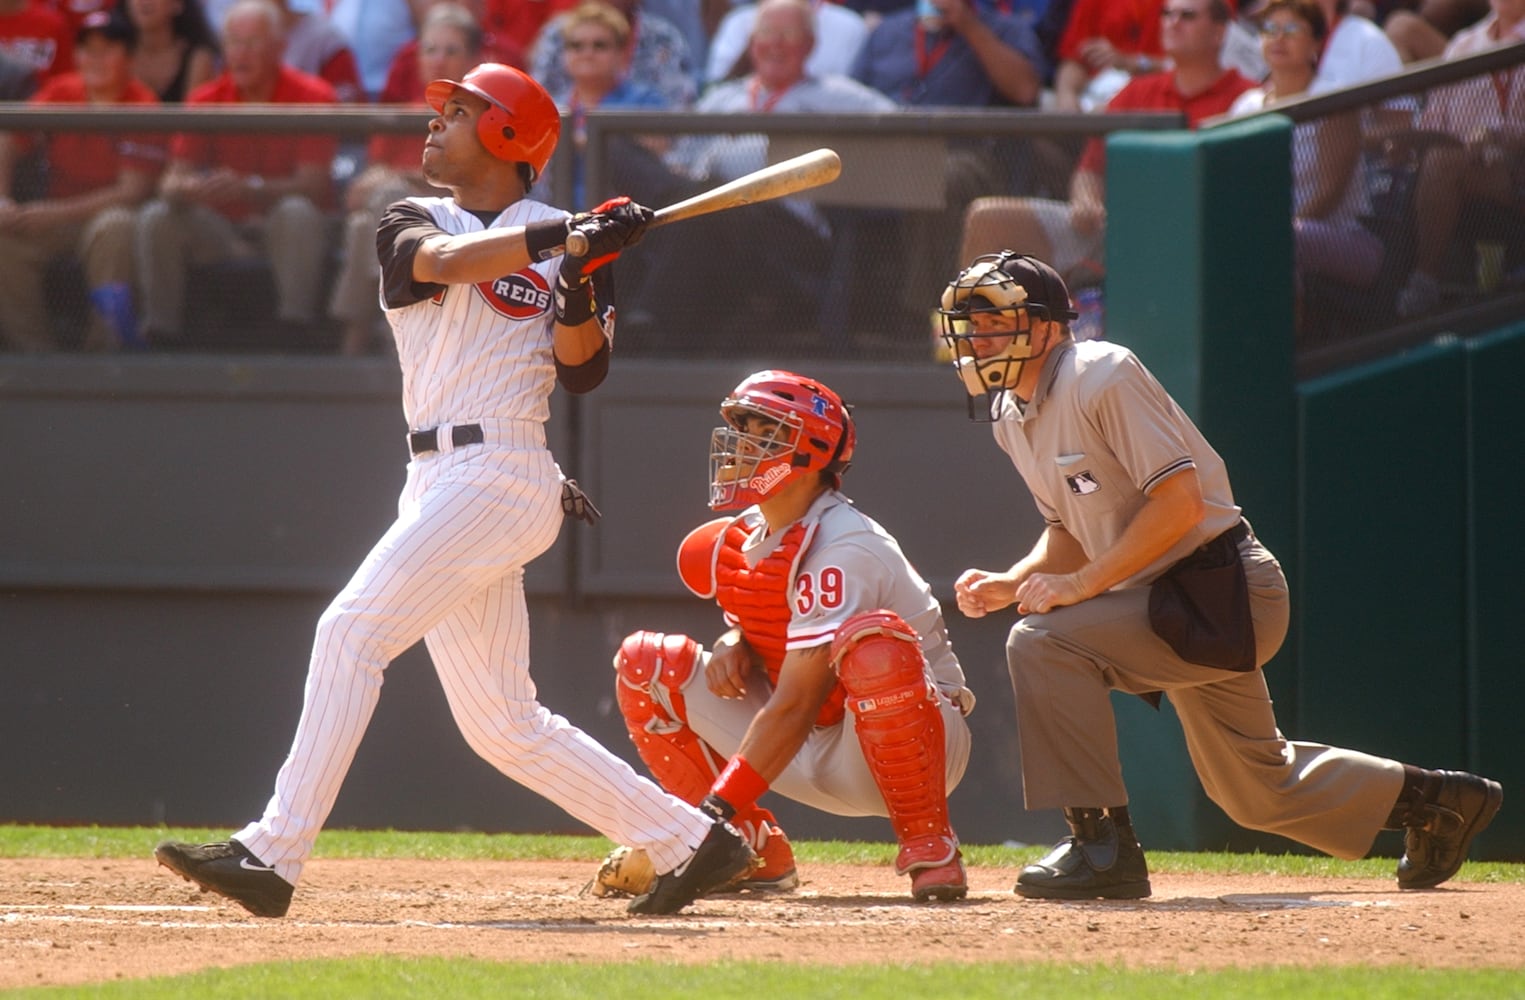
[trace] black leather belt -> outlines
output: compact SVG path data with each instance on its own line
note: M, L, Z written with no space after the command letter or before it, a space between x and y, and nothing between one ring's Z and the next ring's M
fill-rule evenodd
M1224 532L1220 537L1225 537L1236 546L1249 536L1250 530L1247 521L1241 518L1234 526Z
M439 427L425 430L410 432L408 436L408 444L411 455L415 457L439 450ZM483 443L485 439L482 427L477 423L451 426L451 445L457 449L466 445Z

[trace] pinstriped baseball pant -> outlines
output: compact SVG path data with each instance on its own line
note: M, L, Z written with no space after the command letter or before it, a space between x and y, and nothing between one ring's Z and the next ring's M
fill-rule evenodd
M1030 809L1115 806L1127 804L1109 692L1165 691L1180 720L1190 757L1208 796L1240 825L1289 837L1339 858L1364 857L1388 816L1403 784L1402 763L1353 750L1286 739L1279 729L1261 668L1282 644L1289 622L1288 591L1279 563L1251 536L1239 546L1248 579L1257 646L1257 670L1240 673L1183 662L1148 626L1148 587L1112 591L1080 604L1024 617L1011 631L1006 649L1016 704L1026 806Z
M523 441L502 442L506 429L496 426L492 442L416 459L410 465L397 519L319 620L297 732L263 816L233 836L295 886L348 771L379 697L385 667L423 636L457 724L470 746L500 772L542 795L614 841L647 850L659 872L670 871L689 856L711 827L706 816L660 789L579 729L539 704L528 667L529 633L523 583L523 566L551 546L562 522L559 473L536 423L498 422L523 428Z

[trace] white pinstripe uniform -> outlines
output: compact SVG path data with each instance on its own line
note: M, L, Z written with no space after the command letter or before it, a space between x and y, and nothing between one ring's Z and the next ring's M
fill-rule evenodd
M682 864L710 831L708 817L665 792L580 730L538 703L528 664L529 638L523 567L553 544L562 522L559 470L544 442L554 378L551 297L560 257L481 285L422 285L410 282L413 244L382 245L382 304L394 332L403 373L403 402L410 429L437 428L438 449L411 460L397 518L319 621L296 736L263 817L233 836L293 886L332 807L373 712L387 664L423 636L457 723L470 746L493 766L616 842L644 848L660 873ZM446 197L399 202L382 222L380 244L398 218L454 235L482 230L484 223ZM521 199L490 223L503 229L566 215L539 202ZM480 424L484 443L454 446L451 427Z

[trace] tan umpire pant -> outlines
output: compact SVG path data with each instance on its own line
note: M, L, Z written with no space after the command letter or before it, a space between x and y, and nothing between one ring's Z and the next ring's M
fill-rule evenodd
M1180 720L1191 760L1209 798L1241 826L1283 835L1342 859L1364 857L1389 815L1402 786L1403 764L1357 751L1286 739L1278 728L1262 669L1284 640L1289 622L1288 589L1278 561L1253 535L1239 545L1248 580L1257 651L1255 671L1235 672L1185 663L1149 628L1147 586L1109 592L1080 604L1022 618L1010 633L1006 652L1015 695L1026 807L1030 809L1127 805L1109 691L1166 693Z

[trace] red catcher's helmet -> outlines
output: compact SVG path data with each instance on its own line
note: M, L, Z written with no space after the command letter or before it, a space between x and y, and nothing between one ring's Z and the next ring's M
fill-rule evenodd
M721 404L720 411L727 425L715 429L712 435L710 508L717 510L739 509L766 499L796 477L824 471L831 475L836 488L850 463L855 445L855 428L847 407L835 392L820 382L788 371L766 370L745 378ZM748 417L761 417L772 424L764 431L747 430Z
M518 69L498 63L482 63L470 70L461 81L435 80L426 86L426 101L438 113L456 89L466 90L492 105L478 120L478 135L484 147L497 158L510 162L527 162L533 171L532 180L539 177L557 145L561 126L561 116L549 94L532 78Z

